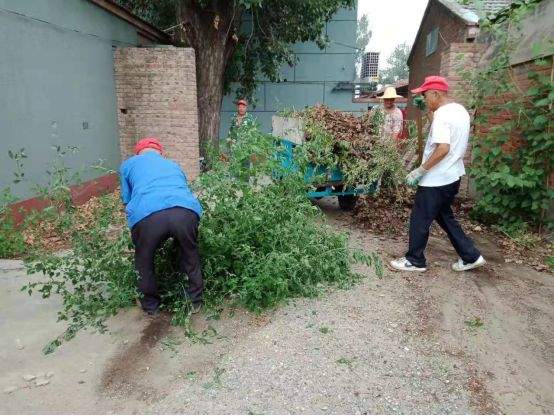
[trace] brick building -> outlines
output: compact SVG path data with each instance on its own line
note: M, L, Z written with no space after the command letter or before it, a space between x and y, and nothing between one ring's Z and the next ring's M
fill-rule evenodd
M479 32L477 11L469 7L464 7L452 0L430 0L425 13L408 60L410 71L409 90L418 87L427 75L441 75L448 79L450 86L450 95L457 101L466 105L468 96L471 92L460 72L479 68L487 65L496 52L496 47L489 37ZM551 66L543 66L539 68L534 64L535 59L540 58L552 59L552 48L538 49L534 46L538 42L551 41L554 37L554 0L542 0L531 14L520 23L521 38L518 45L511 54L510 61L513 84L513 94L525 94L531 85L528 75L530 71L541 71L546 75L551 76ZM489 18L494 19L501 16L513 2L509 0L483 0L482 5ZM504 112L499 112L487 120L486 125L475 126L476 135L484 134L493 126L504 123L512 116ZM504 150L509 152L511 147L521 145L522 139L515 131L513 137ZM511 97L509 93L504 96L489 97L489 103L493 105L501 104ZM408 117L414 119L418 113L412 102L413 98L410 94L408 102ZM471 187L466 176L463 187L471 192ZM465 161L468 166L472 155L469 149ZM554 174L551 174L550 187L554 185Z
M479 33L478 23L479 19L477 12L468 6L462 6L454 0L429 0L421 23L408 59L408 64L410 72L409 83L409 90L413 89L420 85L428 75L440 75L445 77L449 80L454 98L462 103L466 101L464 84L462 78L459 74L459 68L473 67L480 58L483 50L483 45L477 41ZM484 0L482 4L486 13L494 13L511 4L512 0ZM412 103L411 93L408 97L408 118L415 118L416 110Z

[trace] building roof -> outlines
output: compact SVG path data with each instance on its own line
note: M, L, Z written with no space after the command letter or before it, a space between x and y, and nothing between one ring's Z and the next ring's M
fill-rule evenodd
M468 5L462 5L458 0L437 0L448 9L468 24L478 24L479 18L485 15L489 17L494 15L511 5L515 1L511 0L486 0L474 1L468 0Z
M162 31L139 17L135 15L125 8L120 6L111 0L88 0L92 3L102 8L121 19L136 27L139 34L152 41L168 44L172 43L171 38L168 34Z
M511 0L486 0L482 2L482 10L487 16L494 15L511 5L515 1ZM465 8L473 11L478 13L482 12L473 4L465 6Z
M467 6L463 6L455 0L436 0L441 4L466 23L470 25L474 25L478 23L479 17L477 13L474 9ZM430 0L429 4L432 2Z

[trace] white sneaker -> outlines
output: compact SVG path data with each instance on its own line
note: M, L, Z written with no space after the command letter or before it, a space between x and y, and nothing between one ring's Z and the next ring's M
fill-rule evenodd
M427 269L424 267L417 267L413 265L404 257L396 260L391 261L390 264L394 269L404 271L421 272L425 272Z
M484 265L485 263L486 265L486 260L481 255L475 262L471 263L464 263L462 259L460 258L457 262L452 265L452 269L459 272L464 271L470 270Z

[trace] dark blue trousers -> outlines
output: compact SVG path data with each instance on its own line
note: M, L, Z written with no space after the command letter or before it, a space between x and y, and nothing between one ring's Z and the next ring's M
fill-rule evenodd
M409 235L409 249L405 256L415 267L426 267L426 260L424 253L428 240L430 227L433 221L437 222L446 233L459 256L466 263L473 263L479 258L480 252L476 249L472 240L468 238L455 218L451 207L460 186L460 179L452 184L436 187L418 187L411 213Z
M179 272L188 276L188 283L185 296L193 303L198 303L202 301L202 295L204 286L201 271L201 265L198 247L198 231L199 219L196 213L185 208L175 207L153 213L140 221L132 227L131 234L135 249L135 266L139 274L138 287L143 295L141 302L143 309L147 311L153 311L157 309L160 303L160 298L154 270L154 259L157 248L169 237L173 237L179 246Z

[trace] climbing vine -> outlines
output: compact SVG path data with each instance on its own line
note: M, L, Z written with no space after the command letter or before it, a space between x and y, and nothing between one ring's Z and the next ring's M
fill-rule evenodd
M481 31L490 38L495 48L494 54L486 66L467 75L474 91L471 106L476 110L475 125L480 126L475 139L471 172L474 178L478 196L474 213L480 219L507 227L516 227L527 224L534 227L552 226L552 220L548 219L547 212L554 198L554 193L549 180L554 159L554 142L552 134L552 106L554 99L552 50L553 46L552 39L533 45L533 56L547 56L535 60L527 72L531 87L527 88L519 85L510 62L511 55L518 45L522 37L521 22L536 6L539 1L519 1L514 2L511 8L492 20L484 18L480 23ZM504 121L496 126L490 122L491 117L501 117Z

